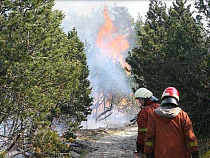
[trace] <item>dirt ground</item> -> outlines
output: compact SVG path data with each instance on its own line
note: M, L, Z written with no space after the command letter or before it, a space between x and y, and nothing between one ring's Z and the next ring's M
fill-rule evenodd
M125 125L121 127L112 128L108 128L86 129L81 129L76 133L77 137L76 141L73 144L71 153L71 157L76 158L135 158L134 152L136 149L136 144L135 146L137 134L137 126L136 124L132 125L130 123L129 125ZM210 158L210 152L208 147L209 142L209 138L202 140L199 141L201 151L200 153L200 157L203 158ZM141 155L140 157L142 158L145 156Z
M135 145L137 134L137 125L124 125L126 126L116 128L112 128L106 129L107 128L91 129L82 129L76 133L77 137L76 143L80 145L80 151L78 150L79 148L75 148L75 152L72 153L72 157L87 158L134 158L134 152L136 147Z

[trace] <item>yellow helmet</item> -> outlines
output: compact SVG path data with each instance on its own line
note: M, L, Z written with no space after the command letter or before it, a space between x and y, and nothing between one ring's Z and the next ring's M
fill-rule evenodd
M145 99L148 99L152 97L153 95L153 93L147 89L145 88L142 88L138 89L135 93L135 99L141 98Z

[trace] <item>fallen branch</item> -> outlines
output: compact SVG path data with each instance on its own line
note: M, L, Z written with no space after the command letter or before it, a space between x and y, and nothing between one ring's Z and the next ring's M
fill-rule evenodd
M105 111L100 114L96 117L96 121L100 121L99 120L100 117L113 109L113 105L111 103L111 106ZM111 115L112 113L113 112L109 112L111 113L106 116L104 116L106 117L102 119L104 119ZM101 120L101 119L100 118L100 120Z
M110 112L108 115L103 118L102 118L98 120L97 119L96 117L96 121L101 121L105 119L110 116L113 112Z

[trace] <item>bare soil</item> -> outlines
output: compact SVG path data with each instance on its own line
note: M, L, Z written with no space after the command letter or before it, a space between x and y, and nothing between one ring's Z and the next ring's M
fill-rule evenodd
M134 152L136 147L137 127L136 125L124 125L126 126L115 128L111 128L105 129L107 128L91 129L82 129L80 130L76 133L77 137L76 143L78 143L80 147L81 148L75 147L75 152L81 154L76 156L75 157L72 153L72 157L95 158L134 158Z

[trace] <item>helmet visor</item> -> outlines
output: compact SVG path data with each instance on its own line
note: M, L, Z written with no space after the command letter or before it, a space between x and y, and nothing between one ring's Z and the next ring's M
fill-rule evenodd
M163 98L163 99L161 103L161 106L164 106L166 104L173 104L177 106L178 106L178 102L175 98L171 97L167 97Z

